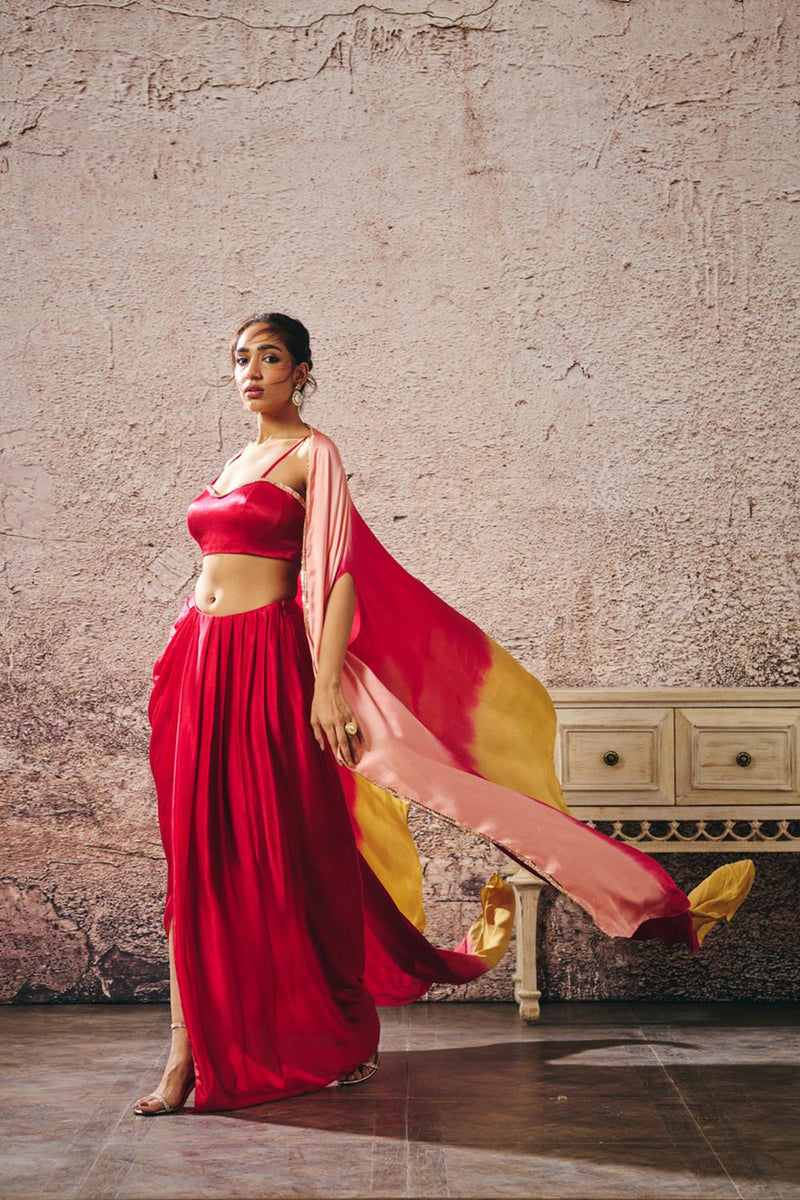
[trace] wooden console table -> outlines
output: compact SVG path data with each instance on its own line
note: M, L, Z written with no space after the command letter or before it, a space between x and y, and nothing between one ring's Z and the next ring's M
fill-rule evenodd
M555 757L556 769L571 813L607 834L649 852L735 852L746 857L758 852L800 852L800 687L754 688L596 688L550 689L558 717ZM545 881L514 863L505 878L514 886L516 905L516 949L515 996L522 1020L535 1021L540 1014L536 967L536 931L539 896Z

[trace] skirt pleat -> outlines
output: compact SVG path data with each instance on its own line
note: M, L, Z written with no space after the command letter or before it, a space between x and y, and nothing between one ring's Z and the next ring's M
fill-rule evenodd
M151 727L150 762L157 793L159 825L167 863L164 929L172 927L176 972L195 1065L195 1112L237 1108L321 1088L368 1058L378 1043L379 1021L374 998L364 985L365 927L361 859L333 751L318 747L309 721L315 678L300 604L286 598L244 613L216 617L200 611L189 595L154 666L148 713Z

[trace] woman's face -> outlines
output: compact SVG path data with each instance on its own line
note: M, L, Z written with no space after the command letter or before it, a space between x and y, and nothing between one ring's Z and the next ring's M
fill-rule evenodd
M281 409L290 399L295 386L302 386L308 374L308 364L302 363L295 367L289 354L279 335L264 324L249 326L238 340L235 352L234 377L245 407L255 412L268 412Z

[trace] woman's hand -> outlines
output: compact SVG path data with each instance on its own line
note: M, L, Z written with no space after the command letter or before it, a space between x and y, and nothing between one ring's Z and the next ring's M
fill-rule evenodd
M324 752L326 738L338 761L352 767L358 762L363 752L364 739L360 727L356 734L348 734L344 727L349 722L358 723L343 695L340 684L323 682L318 679L315 687L311 708L310 719L315 739Z

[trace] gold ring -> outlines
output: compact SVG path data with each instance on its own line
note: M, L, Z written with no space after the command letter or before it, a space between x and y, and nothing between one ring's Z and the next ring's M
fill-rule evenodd
M353 721L348 721L344 726L345 731L352 736L358 732L358 728L357 724Z

